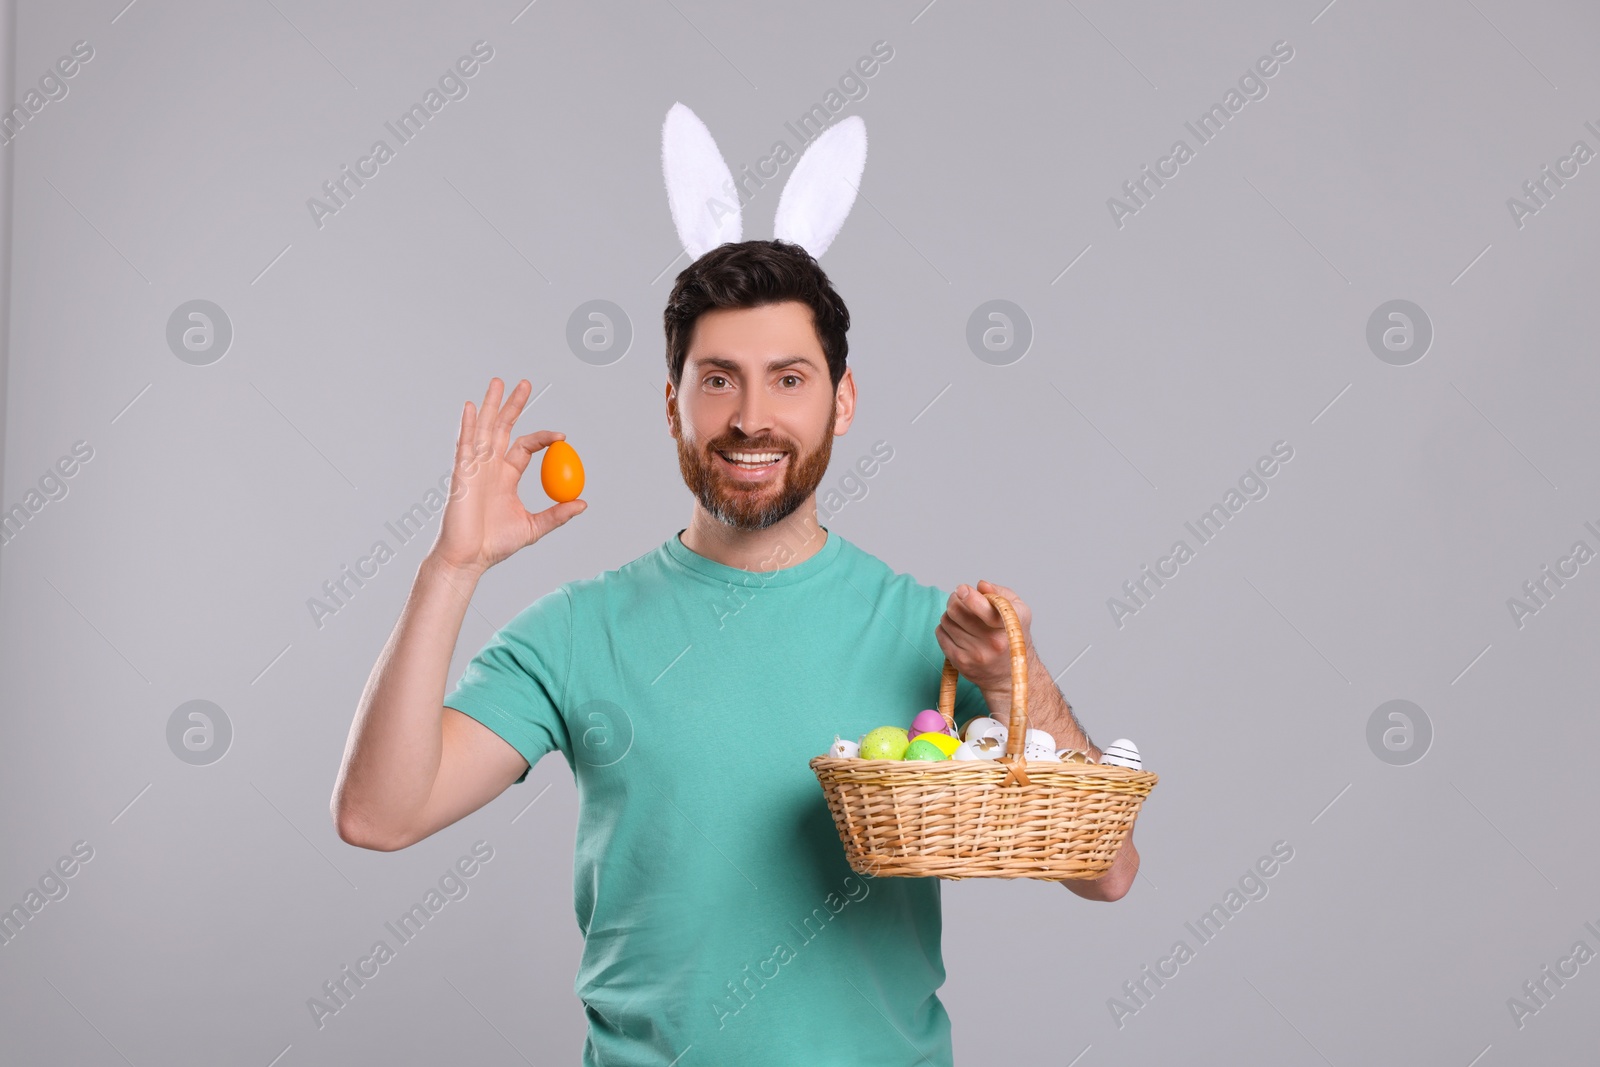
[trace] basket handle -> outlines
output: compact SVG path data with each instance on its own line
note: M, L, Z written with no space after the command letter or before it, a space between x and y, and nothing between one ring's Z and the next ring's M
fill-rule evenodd
M985 595L1000 613L1009 638L1012 674L1012 696L1006 753L999 760L1011 766L1006 780L1029 784L1023 769L1027 763L1023 754L1027 717L1028 670L1025 639L1013 606L1002 594L990 592ZM953 715L955 705L958 671L946 655L941 680L938 710L953 732L956 726Z

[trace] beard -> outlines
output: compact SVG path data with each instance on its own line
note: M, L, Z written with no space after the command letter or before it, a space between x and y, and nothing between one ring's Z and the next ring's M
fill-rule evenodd
M703 450L687 440L678 413L673 414L680 471L688 488L711 517L729 527L744 530L763 530L787 518L814 493L829 466L837 408L830 406L830 416L820 444L808 453L800 454L798 443L770 437L754 439L739 435L724 435L708 441ZM717 451L783 452L783 470L778 478L755 484L737 482L718 466Z

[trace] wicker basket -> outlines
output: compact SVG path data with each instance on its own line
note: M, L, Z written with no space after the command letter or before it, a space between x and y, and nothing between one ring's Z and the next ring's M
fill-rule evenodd
M1012 662L1012 700L1006 754L997 760L902 761L818 756L808 762L820 782L852 869L864 874L907 877L1076 879L1097 877L1110 867L1143 802L1158 780L1154 773L1111 765L1026 761L1022 752L1027 721L1027 666L1024 636L1011 604L1001 594L987 593L1006 623ZM937 708L952 728L958 673L946 657Z

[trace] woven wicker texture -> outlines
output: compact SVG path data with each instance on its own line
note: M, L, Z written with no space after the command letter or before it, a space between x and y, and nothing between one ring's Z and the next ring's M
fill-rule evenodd
M997 760L900 761L818 756L808 762L821 785L851 867L860 873L882 876L961 878L1093 878L1108 869L1158 777L1154 773L1109 765L1027 761L1022 753L1027 722L1027 669L1025 640L1013 607L1000 593L986 594L1006 623L1012 662L1012 701L1006 754ZM952 728L958 672L946 657L937 708Z

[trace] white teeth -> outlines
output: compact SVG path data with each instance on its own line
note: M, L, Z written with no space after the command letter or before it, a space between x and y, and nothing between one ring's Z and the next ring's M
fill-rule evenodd
M744 466L763 466L777 461L783 457L783 453L730 453L722 453L732 461Z

